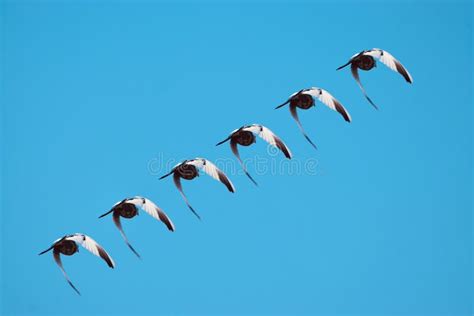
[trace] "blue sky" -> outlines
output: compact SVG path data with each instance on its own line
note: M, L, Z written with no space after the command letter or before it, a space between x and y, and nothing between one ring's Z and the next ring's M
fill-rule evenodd
M398 315L471 315L472 293L472 5L467 2L427 2L405 1L380 4L373 2L295 2L229 3L94 2L60 1L42 2L6 1L0 9L2 24L1 37L2 111L1 310L3 315ZM229 173L238 191L234 195L207 176L183 184L189 198L204 219L200 222L189 212L169 178L158 182L158 176L166 172L159 162L205 156L211 160L233 159L228 146L213 146L235 128L248 123L263 123L279 135L292 148L296 165L313 164L312 172L255 172L253 164L248 167L261 186L256 187L242 174ZM316 85L332 92L350 111L354 123L346 124L338 114L320 105L299 115L306 129L320 148L316 152L301 136L287 109L272 110L294 91ZM80 298L68 286L50 255L36 256L56 238L75 231L89 234L106 248L118 264L114 271L85 251L63 260L67 272L83 294ZM123 224L129 239L144 259L140 261L127 249L110 218L96 219L117 201L138 194L152 199L166 211L176 224L176 233L169 233L162 224L144 214ZM385 48L404 63L414 77L413 86L382 65L360 76L370 96L381 108L377 112L365 101L348 69L334 71L356 52L373 47ZM268 157L265 145L260 141L254 146L240 150L243 158ZM268 163L282 163L281 155L269 157Z

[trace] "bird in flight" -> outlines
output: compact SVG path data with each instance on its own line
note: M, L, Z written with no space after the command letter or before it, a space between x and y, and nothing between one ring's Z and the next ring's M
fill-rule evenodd
M186 160L174 166L170 172L166 174L159 178L160 180L169 176L172 174L175 185L179 191L182 197L190 210L200 219L199 215L190 204L186 196L183 191L181 183L181 179L192 180L199 176L199 170L201 170L213 178L223 183L231 193L235 192L234 186L228 177L210 161L206 159L202 158L196 158L191 160Z
M234 130L227 138L216 144L218 146L230 140L230 146L233 153L237 158L242 167L243 170L250 180L257 186L257 183L248 172L245 166L240 157L238 149L238 145L245 146L249 146L255 143L256 139L255 135L257 135L271 145L281 150L287 159L291 159L292 157L291 151L289 149L282 140L269 129L263 125L257 124L253 124L251 125L243 126L238 129Z
M300 130L309 143L316 149L318 148L309 137L303 128L298 116L297 109L306 110L316 105L315 98L331 109L340 113L346 122L351 122L351 116L341 103L335 98L327 91L323 89L315 87L311 87L313 88L303 89L298 91L294 93L282 104L276 107L275 109L278 109L288 104L289 104L290 113L296 122Z
M95 241L90 237L84 234L78 233L74 233L76 234L67 235L54 241L52 245L47 249L38 254L41 255L53 249L53 256L55 261L59 267L70 286L80 295L79 291L73 284L69 278L63 267L60 255L62 254L68 256L70 256L80 251L79 250L78 244L93 254L97 256L102 258L107 264L110 268L114 268L115 264L113 260L105 250Z
M170 232L175 230L174 225L167 215L155 203L148 199L140 196L134 196L136 197L127 198L118 202L108 212L98 217L101 218L113 212L112 216L114 223L118 229L123 238L125 242L135 255L140 258L140 256L136 250L132 246L129 242L122 228L120 217L128 219L132 218L137 216L140 208L153 217L158 220L164 223Z
M362 92L371 105L378 109L378 108L375 104L367 94L364 88L361 83L358 72L358 69L368 71L375 67L376 67L376 63L375 58L377 59L391 69L401 74L408 83L413 83L413 79L407 69L393 56L388 52L381 49L374 48L370 50L365 50L354 55L350 59L347 63L336 69L339 70L351 64L351 71L353 76L360 88Z

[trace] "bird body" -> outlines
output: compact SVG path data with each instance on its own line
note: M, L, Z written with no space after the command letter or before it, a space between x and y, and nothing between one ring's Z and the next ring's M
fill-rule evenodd
M174 183L181 195L186 204L191 211L200 219L199 215L190 204L182 188L181 179L192 180L199 176L199 170L201 170L216 180L217 180L224 184L230 192L235 193L235 188L230 179L226 176L224 172L219 169L210 161L206 159L202 158L196 158L189 160L185 160L178 164L173 167L171 171L159 178L160 180L172 175Z
M129 219L138 216L140 208L153 217L158 220L164 223L170 231L174 231L175 229L174 225L167 215L166 215L162 209L158 207L155 203L148 199L140 196L134 196L136 197L127 198L120 201L115 204L112 209L98 217L101 218L113 212L113 220L121 235L127 245L137 257L141 257L138 253L132 246L129 242L123 230L120 219L121 217Z
M405 67L392 55L388 52L384 50L375 48L369 50L365 50L354 55L350 59L347 63L337 68L337 70L344 68L349 65L351 65L351 72L359 87L364 95L371 105L377 109L378 108L375 104L367 94L364 88L361 83L358 72L358 69L368 71L376 67L376 59L383 63L392 70L397 72L401 74L408 83L413 83L413 78Z
M290 97L282 104L276 107L277 109L289 104L290 113L297 124L300 130L309 143L316 149L316 146L306 133L300 121L298 116L297 109L306 110L316 106L315 100L319 100L320 102L324 104L331 109L340 113L343 118L348 122L352 121L350 114L340 102L327 91L323 89L316 87L309 88L303 89L290 95Z
M271 131L271 130L264 126L259 124L253 124L249 125L243 126L231 132L231 134L225 139L217 144L216 146L220 145L230 140L230 146L233 153L237 158L243 169L245 173L254 184L257 185L257 183L248 172L240 157L237 145L246 146L250 146L256 142L256 134L263 139L268 143L273 146L281 150L288 159L291 159L292 155L289 149L280 138Z
M73 284L69 278L63 267L60 255L71 256L80 251L78 245L80 245L96 256L102 258L107 264L110 268L114 268L115 264L113 260L107 252L94 240L90 237L84 234L78 233L75 234L67 235L60 238L54 241L52 245L47 249L38 254L41 255L52 250L53 250L53 257L55 261L59 267L70 286L80 295L80 293L76 287Z

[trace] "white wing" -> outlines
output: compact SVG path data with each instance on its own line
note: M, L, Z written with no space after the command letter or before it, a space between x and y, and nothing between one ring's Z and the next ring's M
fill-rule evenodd
M351 116L341 103L335 98L327 91L323 89L314 87L312 88L307 90L303 92L303 94L307 94L312 96L316 98L324 104L333 110L339 112L344 118L347 122L351 122Z
M79 244L93 254L97 256L102 258L108 265L109 267L114 268L115 264L113 260L105 250L94 240L90 237L86 235L77 233L71 236L64 238L67 240L71 240Z
M287 158L291 159L292 155L290 150L289 149L280 138L269 129L266 127L262 125L257 124L253 124L253 125L247 127L242 130L249 131L256 134L268 143L273 146L279 149L284 153Z
M162 209L158 207L155 203L150 200L149 199L137 196L127 201L127 203L130 203L136 206L141 208L147 213L156 219L161 221L166 225L169 230L174 231L175 229L174 225L170 219L168 217L163 211Z
M375 48L363 54L368 55L374 57L378 59L384 64L392 70L397 72L401 74L406 80L408 82L412 84L413 80L411 76L404 66L392 55L388 52L383 50Z
M210 161L203 158L196 158L196 159L186 162L186 164L193 165L198 168L202 170L207 174L213 178L221 182L226 185L226 186L230 192L235 192L235 188L230 180L224 173L224 172L219 169L211 162Z

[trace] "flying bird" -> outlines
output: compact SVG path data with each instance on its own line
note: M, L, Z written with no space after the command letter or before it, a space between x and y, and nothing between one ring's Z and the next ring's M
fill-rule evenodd
M309 143L315 148L317 149L316 145L313 142L306 133L303 128L298 116L297 108L304 110L306 110L316 105L315 100L316 99L323 103L331 109L340 113L346 122L351 122L351 116L341 103L335 98L327 91L323 89L315 87L311 87L313 88L303 89L294 93L282 104L276 107L275 109L281 108L289 103L289 107L291 115L295 120L300 130Z
M214 179L219 181L223 183L227 188L230 192L234 193L235 189L232 183L228 177L210 161L203 158L196 158L191 160L186 160L174 166L170 172L166 174L159 178L160 180L169 176L173 173L173 179L176 186L188 207L195 215L197 217L200 219L199 215L190 204L186 196L183 191L181 183L181 179L191 180L199 176L199 172L198 169L203 171Z
M407 69L393 56L388 52L381 49L374 48L370 50L365 50L352 56L350 60L345 64L336 69L339 70L351 64L351 71L353 76L367 100L377 109L379 109L370 98L367 94L365 90L360 81L358 70L359 69L366 71L368 71L377 66L376 65L375 57L381 62L391 69L401 74L408 83L413 83L413 79Z
M220 142L216 144L216 146L220 145L230 140L230 146L233 153L237 158L241 165L245 173L254 184L257 185L257 183L248 172L245 166L240 157L238 150L238 145L246 146L250 146L256 142L255 134L262 138L264 140L271 145L281 150L287 159L291 159L292 155L289 149L280 138L276 135L269 129L263 125L255 124L243 126L238 129L234 130L227 138Z
M122 228L120 217L129 219L134 217L138 215L139 208L143 209L147 213L156 219L164 223L170 231L174 231L175 229L174 225L167 215L163 211L163 210L150 200L146 198L138 196L133 197L125 199L116 203L109 211L98 217L101 218L111 213L113 213L112 217L115 224L123 238L125 242L137 257L141 257L138 253L132 246L129 242Z
M110 268L114 268L115 264L113 260L105 250L96 242L90 237L86 235L79 233L75 233L77 234L67 235L54 241L52 245L47 249L38 254L41 255L52 250L54 259L61 270L64 276L71 287L80 295L79 291L73 284L69 278L63 267L60 255L62 254L68 256L72 255L79 251L78 244L80 245L96 256L101 257L107 264Z

